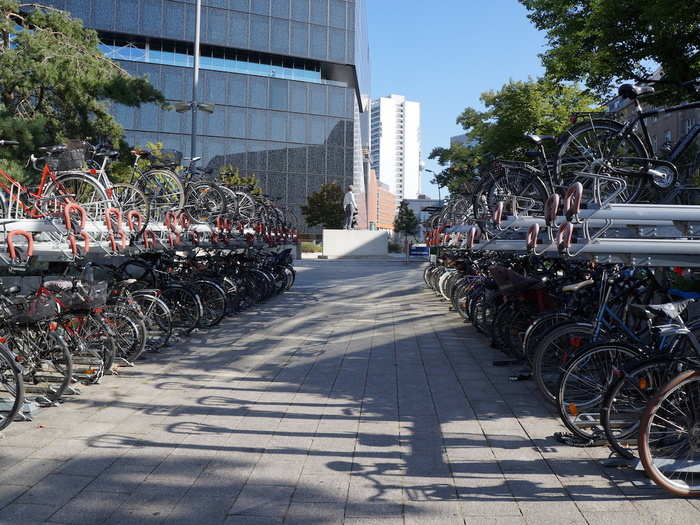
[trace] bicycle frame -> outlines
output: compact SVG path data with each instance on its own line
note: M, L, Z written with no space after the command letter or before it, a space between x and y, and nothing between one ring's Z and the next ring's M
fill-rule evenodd
M33 218L42 218L47 216L38 210L37 204L43 197L43 193L49 179L53 182L57 182L58 178L52 170L46 164L42 169L40 182L38 187L36 193L32 193L28 188L23 185L3 170L0 170L0 189L8 194L9 198L8 207L8 213L13 202L22 207L23 212ZM35 201L31 207L23 201L21 195L28 195L34 198ZM59 186L60 191L63 193L65 189Z

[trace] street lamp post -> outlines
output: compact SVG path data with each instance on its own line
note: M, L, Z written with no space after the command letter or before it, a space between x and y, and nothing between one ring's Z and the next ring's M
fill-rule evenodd
M196 157L196 147L198 128L197 130L198 120L198 106L197 97L199 81L200 57L201 22L201 0L196 0L195 32L194 55L193 87L191 104L192 116L191 158Z
M441 200L441 185L436 181L438 180L434 179L437 184L438 188L438 200ZM434 176L437 175L434 171L429 169L425 169L425 171L434 175Z

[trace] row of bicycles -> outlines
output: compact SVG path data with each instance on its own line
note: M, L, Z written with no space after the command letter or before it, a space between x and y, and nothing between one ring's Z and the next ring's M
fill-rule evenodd
M169 346L196 330L205 330L217 326L222 320L290 289L295 279L290 249L251 248L242 249L202 249L190 252L172 251L152 252L105 262L84 261L56 262L40 279L40 283L34 290L23 290L18 286L0 286L0 431L16 420L30 419L32 406L48 407L57 406L70 397L79 394L82 385L98 384L105 374L118 374L119 368L130 367L147 352L166 352Z
M165 149L135 149L130 152L132 160L127 182L113 183L109 176L110 166L119 159L120 153L109 144L93 145L87 142L75 140L64 144L42 148L38 155L32 155L28 162L40 175L37 185L28 187L0 169L0 219L50 218L67 203L76 203L84 209L88 220L101 221L106 209L119 209L123 214L138 213L142 218L140 226L142 232L151 221L164 222L167 213L184 214L195 224L213 224L220 216L251 227L264 223L268 229L297 229L297 219L293 210L274 205L269 198L251 193L248 186L225 184L222 180L232 173L215 173L213 168L198 167L199 157L192 158L185 167L181 151ZM16 141L0 140L0 147L18 146Z
M609 446L617 463L644 471L655 483L678 496L700 495L700 320L692 303L699 299L700 217L693 167L683 170L677 161L700 134L700 124L690 128L686 136L665 151L655 151L643 121L663 113L700 107L700 102L644 111L638 99L654 90L651 86L623 85L618 94L630 100L636 110L630 122L620 122L611 115L573 115L574 126L559 137L527 136L536 148L526 154L530 161L502 161L482 178L468 194L456 196L428 222L427 241L435 254L424 274L425 284L456 313L487 337L492 346L510 357L493 364L521 366L512 380L532 379L569 431L557 437L574 446Z

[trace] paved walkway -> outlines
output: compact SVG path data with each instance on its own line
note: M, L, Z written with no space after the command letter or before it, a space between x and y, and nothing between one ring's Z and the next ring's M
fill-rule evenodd
M94 387L84 387L82 395L38 415L33 423L13 424L0 441L0 523L74 523L337 524L456 524L585 523L594 524L699 523L699 502L670 498L655 488L646 488L639 473L602 470L594 458L607 456L607 450L565 447L550 437L561 428L528 382L509 382L510 370L491 366L494 352L486 347L484 340L421 286L420 268L393 262L337 261L305 261L300 264L298 286L288 294L179 345Z

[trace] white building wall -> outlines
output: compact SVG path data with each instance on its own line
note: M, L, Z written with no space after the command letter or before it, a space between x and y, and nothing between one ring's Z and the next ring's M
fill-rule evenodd
M372 142L371 164L381 182L387 184L392 193L396 194L399 201L405 198L416 198L420 191L420 103L410 102L400 95L392 95L388 97L383 97L372 102L371 134Z

